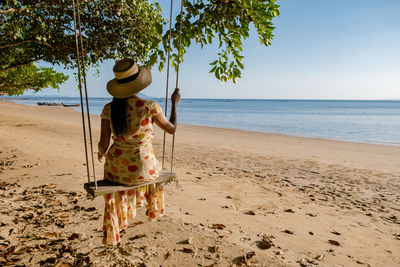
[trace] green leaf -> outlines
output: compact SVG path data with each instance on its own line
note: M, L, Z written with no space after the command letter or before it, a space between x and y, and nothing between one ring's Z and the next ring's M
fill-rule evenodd
M212 64L212 66L217 64L218 62L218 60L216 60L211 63L210 64L211 66Z
M209 72L210 73L214 73L217 67L218 66L214 66Z
M159 64L158 69L160 72L163 70L165 62L163 61L162 60Z

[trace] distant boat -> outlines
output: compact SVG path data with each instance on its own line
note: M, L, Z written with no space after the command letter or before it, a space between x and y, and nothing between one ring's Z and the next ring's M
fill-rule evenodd
M66 104L62 103L48 102L37 102L37 105L52 106L56 106L71 107L78 107L81 105L79 104Z
M81 105L79 104L63 104L62 102L63 107L78 107Z
M60 106L63 104L52 102L37 102L37 105L53 106Z

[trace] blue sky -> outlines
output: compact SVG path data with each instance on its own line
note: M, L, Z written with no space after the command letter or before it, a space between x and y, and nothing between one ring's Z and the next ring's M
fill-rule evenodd
M240 98L263 99L400 99L400 0L278 0L281 15L273 21L276 27L274 33L275 37L269 47L261 46L254 30L244 44L244 59L245 69L236 85L231 82L223 83L215 79L214 75L209 73L209 63L216 59L215 46L202 49L198 46L191 47L185 56L180 72L180 86L182 96L186 98ZM109 96L105 88L107 81L113 78L112 67L115 62L107 62L100 67L100 77L88 76L88 93L90 97L105 97ZM156 97L163 97L165 93L166 71L161 73L154 67L152 84L142 92L148 95ZM75 80L71 74L70 80L62 86L59 95L70 96L78 96ZM160 1L167 17L169 13L169 1ZM45 89L38 95L53 95L58 92L53 89ZM169 84L175 84L175 78L173 74ZM174 2L177 9L179 0Z

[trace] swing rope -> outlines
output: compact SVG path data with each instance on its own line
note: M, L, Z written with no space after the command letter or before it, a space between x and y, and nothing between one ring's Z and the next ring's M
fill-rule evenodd
M170 11L169 35L168 41L167 64L167 77L166 86L165 109L165 114L167 114L168 98L169 79L170 69L170 56L171 47L172 25L173 2L173 1L174 0L171 0ZM178 57L176 77L176 84L175 88L178 88L179 74L180 59L181 49L181 39L183 20L183 0L181 0L180 21L179 35L178 44ZM173 168L174 149L175 141L175 134L174 132L172 141L171 162L170 171L172 174ZM165 157L165 148L166 134L164 131L163 140L163 146L162 163L162 167L164 167Z
M75 0L72 0L73 6L74 31L75 33L76 52L76 56L78 71L78 85L80 96L81 108L82 122L83 128L84 146L85 150L86 162L87 174L88 182L90 182L89 159L88 161L88 157L87 141L86 132L86 126L84 114L84 109L82 91L81 68L80 70L80 55L77 29L76 24L77 26L76 9Z
M90 113L88 101L87 86L85 64L85 56L80 18L80 13L79 0L72 0L75 39L76 47L76 56L78 72L78 85L80 96L81 107L82 123L84 142L86 164L88 183L90 183L90 174L88 150L85 116L84 115L84 109L82 89L84 88L88 127L90 146L92 169L95 187L97 191L97 181L95 173L94 155L93 148L93 142L90 117ZM166 92L165 105L165 113L167 113L168 94L170 62L170 53L172 30L172 22L173 0L171 0L170 11L171 9L170 19L168 55L167 72ZM176 77L176 88L178 88L180 59L181 55L181 39L183 19L183 0L181 0L180 22L178 50L178 57ZM171 174L173 167L174 148L175 142L175 133L173 133L171 163ZM166 133L164 131L162 165L164 167Z
M167 62L167 75L166 86L165 105L165 112L163 113L167 114L168 100L169 77L170 67L170 54L171 48L170 50L171 45L172 25L173 2L173 1L174 0L171 0L170 13L169 33L168 43ZM163 145L162 164L162 168L164 168L165 150L166 133L164 130L163 139Z
M86 79L85 60L85 52L83 46L82 29L81 31L80 14L79 9L80 9L78 0L76 0L78 13L77 14L78 23L80 40L82 64L83 77L84 81L85 97L86 101L87 117L88 123L89 137L91 153L92 168L94 180L95 180L95 184L97 184L95 172L94 156L93 145L93 140L92 136L91 123L89 106L88 102L87 85Z
M178 60L177 64L176 81L176 87L174 88L180 88L178 87L179 75L180 60L181 54L181 39L183 20L183 1L185 0L181 0L180 22L179 36L178 49ZM172 143L171 162L171 173L173 169L174 150L175 140L175 132L173 135ZM171 0L172 3L173 0Z
M86 130L86 125L84 115L84 109L83 100L82 89L84 89L85 97L85 102L86 106L88 127L90 146L92 168L93 176L95 184L95 188L97 189L97 181L95 173L94 155L93 148L93 141L91 128L90 111L88 101L85 64L85 54L83 46L83 42L81 25L80 20L80 13L79 0L72 0L73 4L73 10L74 26L76 49L76 55L78 70L78 84L80 93L80 97L82 118L82 123L84 135L84 141L86 162L88 181L90 183L90 173L88 152L88 148ZM82 75L83 77L81 77L81 69L82 71ZM82 84L82 78L83 78L83 87Z

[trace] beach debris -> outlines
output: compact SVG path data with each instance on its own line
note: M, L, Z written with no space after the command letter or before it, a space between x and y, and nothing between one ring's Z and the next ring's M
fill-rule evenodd
M294 234L294 232L290 230L286 229L283 231L283 232L287 234Z
M246 212L245 213L245 214L250 215L255 215L254 211L250 210Z
M174 255L172 253L168 251L165 255L164 257L165 259L169 259Z
M311 231L307 232L311 235L313 235L315 234Z
M292 213L296 213L290 208L289 209L285 209L284 212Z
M57 237L61 235L61 233L51 232L47 232L49 233L45 233L45 234L41 236L45 239L49 239L53 237Z
M329 243L336 246L341 246L341 245L338 241L332 240L328 240Z
M137 221L139 222L135 222L129 225L129 227L134 227L138 225L145 223L141 221Z
M247 260L252 258L256 255L255 251L250 251L252 252L248 252L245 256Z
M222 224L213 224L212 227L213 229L217 229L221 230L225 228L226 226Z
M14 161L8 160L0 160L0 166L11 166L12 165ZM6 182L1 182L4 183Z
M197 200L205 201L207 199L205 198L200 198Z
M26 164L28 165L23 165L22 168L32 168L33 166L34 165Z
M334 230L332 231L331 232L331 233L336 235L340 235L342 234Z
M213 253L215 253L219 251L219 247L217 246L209 246L208 248L208 252Z
M64 228L65 227L65 223L61 220L55 220L54 222L56 223L54 224L60 228Z
M311 259L311 260L307 258L302 258L296 262L300 264L300 266L304 267L308 267L316 265L318 265L318 263Z
M238 258L237 257L236 264L239 266L241 266L242 263L246 265L247 265L249 260L253 258L256 254L255 251L250 251L252 252L249 252L242 256Z
M179 242L176 243L178 244L193 244L193 241L194 239L191 235L189 238Z
M136 235L127 239L132 240L133 240L141 238L146 237L146 234L139 234L137 235Z
M41 266L47 264L55 264L57 260L57 258L55 257L50 257L44 260L39 261L39 263Z
M185 253L194 253L194 250L191 248L184 248L181 250Z
M228 199L232 199L233 198L229 195L225 197Z
M81 236L77 233L75 233L71 234L68 238L68 240L73 240L81 238L79 237Z
M273 245L274 247L274 245L271 240L265 239L260 240L262 241L258 241L256 242L258 247L261 249L265 249L263 250L271 248Z
M396 217L398 216L392 215L389 217L380 217L388 221L396 224L400 224L400 219L398 218Z
M258 248L263 249L268 249L273 246L275 247L274 243L273 242L275 239L276 238L272 235L262 234L258 234L256 235L261 237L261 241L256 241L256 244ZM280 248L279 246L278 248Z
M400 240L400 233L397 233L393 234L394 238L398 240Z
M96 208L94 207L88 207L90 208L86 208L85 211L88 212L96 211Z
M325 257L325 255L323 254L319 254L321 255L317 255L314 259L320 261L322 261Z
M316 217L317 215L311 213L307 213L305 214L311 217Z
M297 261L300 265L300 266L305 267L306 267L310 264L308 264L308 260L305 258L303 258Z

